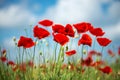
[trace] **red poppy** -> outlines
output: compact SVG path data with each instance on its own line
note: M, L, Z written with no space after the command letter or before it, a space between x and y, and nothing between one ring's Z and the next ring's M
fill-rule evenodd
M92 51L89 51L88 56L92 57L93 55L102 56L102 54L101 53L94 50L90 50Z
M118 55L120 55L120 46L118 49Z
M104 68L100 68L98 69L104 73L109 74L113 71L112 70L109 66L105 66Z
M8 63L6 64L13 66L16 64L12 61L8 61Z
M18 42L18 47L24 46L22 47L26 48L29 48L35 45L35 44L31 38L26 38L28 37L21 36L19 41Z
M49 36L50 34L48 31L42 28L39 28L38 25L36 25L33 30L34 34L34 37L38 37L36 38L41 39Z
M29 61L28 64L30 67L33 67L34 65L33 61Z
M53 22L53 21L45 19L46 20L43 20L37 23L41 24L39 25L48 26L52 26Z
M93 61L92 57L88 57L82 61L82 65L91 66L93 62Z
M75 66L73 64L69 64L68 67L68 69L73 71L74 69L75 71Z
M54 38L54 41L58 42L59 44L63 46L64 45L69 41L69 39L66 35L59 33L57 34L53 34Z
M66 35L71 36L69 37L74 37L75 33L73 30L72 26L69 24L67 24L65 28Z
M62 64L61 69L63 70L67 68L67 64Z
M116 56L115 55L112 50L108 49L108 54L112 57Z
M89 50L88 56L90 56L90 57L97 54L97 51L93 50L91 50L90 52Z
M6 62L7 60L7 58L5 57L0 57L0 59L2 62Z
M25 72L26 70L26 65L27 64L23 63L22 64L21 63L19 67L20 71Z
M3 49L2 52L3 55L6 54L6 49Z
M71 56L75 54L76 54L76 50L70 50L72 51L67 51L66 54L67 56Z
M104 32L103 31L101 28L93 28L93 27L88 31L91 31L89 32L97 37L98 36L102 36L106 33Z
M102 65L106 64L102 61L97 61L91 64L93 65L90 66L97 67L101 65Z
M18 69L18 65L14 65L13 67L12 65L12 69L14 72Z
M80 23L74 24L73 25L77 30L78 33L83 33L89 30L89 27L92 25L89 23L84 22Z
M92 42L92 38L87 34L83 34L81 38L78 42L78 46L79 45L81 44L91 46Z
M64 26L59 24L56 24L52 26L52 29L54 33L59 33L66 34L65 31L65 30Z
M111 43L112 41L110 39L106 38L97 38L97 42L100 43L98 44L104 47Z

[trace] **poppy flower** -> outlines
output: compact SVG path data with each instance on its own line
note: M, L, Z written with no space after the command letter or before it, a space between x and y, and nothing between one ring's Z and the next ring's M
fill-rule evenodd
M94 28L92 27L89 31L91 34L97 37L100 36L102 36L106 33L104 32L103 31L101 28Z
M88 57L82 61L82 65L91 66L93 62L93 61L92 57Z
M93 62L91 66L96 67L101 66L99 65L103 65L106 64L102 61L95 61L97 62Z
M63 46L64 45L69 41L69 39L66 35L59 33L57 34L53 34L54 40L55 41L59 43L59 44Z
M72 51L67 51L66 54L67 56L71 56L75 54L76 54L76 50L70 50Z
M101 53L94 50L90 50L92 51L89 51L88 56L92 57L94 55L101 56L102 54Z
M63 70L67 68L67 64L62 64L61 69Z
M7 60L7 58L5 57L0 57L0 59L2 62L6 62Z
M120 46L118 49L118 55L120 55Z
M18 47L19 47L23 46L25 48L29 48L35 45L35 44L31 38L26 38L28 37L21 36L18 42Z
M109 66L105 66L104 68L100 68L98 69L104 73L109 74L113 71L112 70Z
M29 61L28 64L30 67L33 67L34 65L33 61Z
M110 39L106 38L97 38L97 42L100 43L98 44L104 47L111 43L112 41Z
M91 46L92 42L92 38L87 34L83 34L81 38L78 42L78 46L79 45L81 44Z
M112 57L116 56L115 55L112 50L108 49L108 54Z
M6 57L6 49L3 49L1 52L3 57Z
M12 61L8 61L7 64L13 66L16 64Z
M68 69L73 71L74 69L75 71L75 66L73 64L69 64L68 67Z
M92 25L89 23L84 22L80 23L74 24L73 25L76 29L78 33L83 33L89 30L89 27Z
M27 64L23 63L22 64L21 63L19 67L20 71L25 72L26 70L26 65Z
M48 26L52 26L53 22L53 21L45 19L46 20L43 20L37 23L41 24L40 25L48 27Z
M88 56L92 56L97 54L97 51L93 50L91 50L90 52L89 50Z
M6 49L3 49L2 52L3 55L6 54Z
M12 69L14 72L18 69L18 65L14 65L13 67L12 65Z
M33 30L34 34L34 37L38 37L36 38L41 39L49 36L50 34L48 31L42 28L39 28L38 25L36 25Z
M65 28L66 35L71 36L69 37L74 37L75 33L71 25L69 24L67 24Z
M59 24L56 24L52 26L52 29L54 33L59 33L66 34L65 31L65 30L64 26Z

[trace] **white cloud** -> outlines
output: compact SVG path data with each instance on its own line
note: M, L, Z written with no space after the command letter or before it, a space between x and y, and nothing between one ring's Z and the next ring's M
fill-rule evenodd
M113 2L110 0L99 0L101 1L97 0L58 0L58 1L57 5L49 9L48 10L45 16L46 17L48 17L52 19L58 23L66 24L67 23L74 23L83 21L87 21L93 23L94 25L98 25L96 24L100 25L107 24L107 25L113 23L115 20L116 22L119 21L120 17L120 12L119 14L120 10L119 12L120 3L118 2ZM110 6L108 10L108 13L105 14L102 9L101 4L103 3L110 3Z
M14 48L15 46L15 41L14 43L13 38L9 37L11 38L6 38L3 43L3 45L6 46L4 47L9 49L10 48Z
M106 33L105 36L110 38L111 39L118 39L120 35L120 22L114 25L110 26L109 27L108 29L107 25L104 30L105 30Z
M11 5L10 7L1 9L0 12L0 27L21 27L25 26L25 24L29 25L32 21L33 23L35 19L33 15L31 14L25 9L21 6L19 5Z

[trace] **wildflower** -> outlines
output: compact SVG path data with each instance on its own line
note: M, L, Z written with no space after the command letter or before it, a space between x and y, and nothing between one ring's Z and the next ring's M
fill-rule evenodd
M18 47L19 47L23 46L25 48L29 48L35 45L35 44L31 38L26 38L28 37L21 36L18 42Z
M65 31L65 29L63 25L59 24L56 24L52 26L52 29L54 33L59 33L66 34Z
M81 44L91 46L92 42L92 38L87 34L83 34L81 38L78 42L78 46L79 45Z
M6 62L7 60L7 58L5 57L0 57L0 59L2 62Z
M112 50L108 49L108 54L112 57L116 56L115 55Z
M26 70L26 63L22 63L22 65L21 63L19 67L20 71L25 72Z
M104 47L111 43L112 41L110 39L106 38L97 38L97 42L100 43L98 44Z
M38 37L36 38L41 39L49 36L50 34L48 31L42 28L39 28L38 25L36 25L33 30L34 34L34 37Z
M13 67L12 65L12 69L15 73L16 70L18 70L18 65L14 65Z
M69 64L68 67L69 70L75 70L75 66L73 64Z
M66 35L59 33L54 35L53 33L54 41L55 41L59 43L59 44L63 46L64 45L69 41L69 39Z
M118 55L120 55L120 46L118 49Z
M112 70L109 66L105 66L104 68L100 68L98 69L104 73L109 74L113 71Z
M48 27L48 26L52 26L53 22L53 21L45 19L46 20L43 20L37 23L41 24L40 25Z
M3 57L6 57L6 49L3 49L2 52L1 52Z
M62 64L61 68L62 70L67 68L67 64Z
M67 56L71 56L75 54L76 54L76 50L70 50L72 51L67 51L66 54Z
M34 65L33 61L29 61L28 64L30 67L33 67Z
M92 55L102 56L102 54L101 53L94 50L92 50L88 52L88 56L94 56Z
M8 61L7 64L13 66L16 64L12 61Z
M100 66L101 65L106 64L104 62L100 60L100 61L93 62L91 66L96 67Z
M93 61L92 57L88 57L82 61L82 65L91 66L93 62Z
M104 32L103 31L101 28L93 28L93 27L89 30L91 34L97 36L95 37L102 36L106 33Z
M69 37L74 37L75 33L71 25L69 24L67 24L65 28L66 35L71 36Z
M89 23L84 22L80 23L74 24L73 25L76 29L79 34L82 33L83 33L89 30L89 26L91 26L91 24Z

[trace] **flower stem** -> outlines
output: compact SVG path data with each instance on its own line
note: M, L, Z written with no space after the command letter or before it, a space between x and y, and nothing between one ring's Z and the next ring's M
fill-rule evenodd
M36 38L35 43L33 55L33 61L34 63L35 54L36 44L37 40Z

